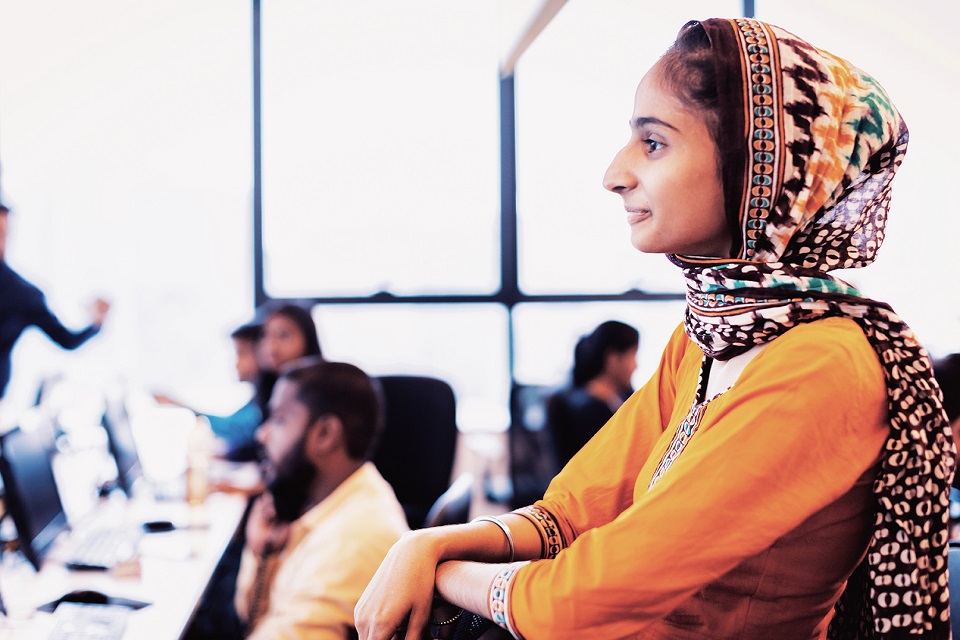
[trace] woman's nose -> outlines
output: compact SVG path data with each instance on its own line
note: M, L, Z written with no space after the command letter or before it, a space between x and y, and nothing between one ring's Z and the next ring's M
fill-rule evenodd
M605 189L615 193L621 193L636 186L636 179L632 171L629 170L628 155L628 148L625 147L618 152L605 172L603 179L603 185Z

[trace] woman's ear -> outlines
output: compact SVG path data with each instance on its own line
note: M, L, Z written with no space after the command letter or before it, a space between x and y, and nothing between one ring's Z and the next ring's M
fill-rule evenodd
M341 420L336 415L326 414L317 418L310 427L305 443L306 449L305 454L309 459L316 460L343 446L343 426Z

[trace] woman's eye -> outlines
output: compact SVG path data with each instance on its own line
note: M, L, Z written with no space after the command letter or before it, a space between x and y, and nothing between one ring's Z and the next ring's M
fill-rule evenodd
M665 146L663 143L649 138L643 140L643 144L647 152L650 153L657 151Z

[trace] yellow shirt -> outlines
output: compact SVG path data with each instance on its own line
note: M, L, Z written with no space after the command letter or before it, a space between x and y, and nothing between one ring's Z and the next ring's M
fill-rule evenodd
M678 328L669 342L656 373L556 477L539 504L555 517L567 546L554 559L530 563L518 571L508 588L509 611L514 628L526 639L635 638L731 570L765 552L808 519L852 491L874 465L889 433L886 387L881 365L858 325L848 319L827 319L796 327L767 345L746 367L733 387L708 403L698 429L670 468L650 490L649 482L678 425L693 404L703 352ZM860 511L873 509L867 498Z
M249 638L264 640L290 640L306 638L313 640L343 640L354 623L353 611L363 591L390 548L408 528L404 513L391 488L372 463L367 462L343 482L325 499L294 522L286 545L267 570L269 587L263 597L268 603ZM242 618L247 618L258 559L245 548L237 583L236 606Z

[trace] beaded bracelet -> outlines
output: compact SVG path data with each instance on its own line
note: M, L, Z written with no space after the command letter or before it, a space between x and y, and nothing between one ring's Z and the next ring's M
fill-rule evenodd
M513 637L520 637L512 625L510 612L509 591L512 579L519 569L530 563L528 561L504 565L492 581L488 591L488 603L489 619L499 626L507 630Z
M514 539L509 528L500 518L492 516L480 516L471 521L474 522L481 522L483 521L490 522L496 525L501 529L505 536L509 547L509 558L507 562L514 562L516 556Z
M439 622L435 622L431 621L428 626L429 634L431 638L439 638L440 632L440 627L451 624L457 621L461 618L465 611L462 607L454 616L447 620Z

